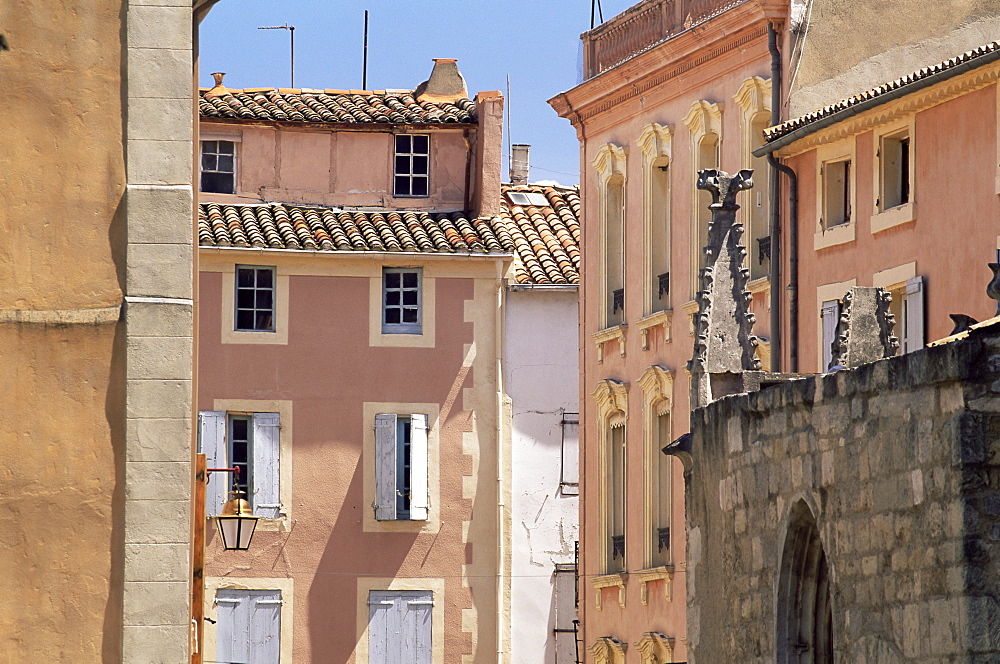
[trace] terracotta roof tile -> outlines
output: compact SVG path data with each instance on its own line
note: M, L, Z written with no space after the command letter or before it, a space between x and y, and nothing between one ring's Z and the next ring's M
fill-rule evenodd
M878 100L885 96L886 100L907 92L899 89L936 75L948 73L967 63L978 66L977 59L990 60L1000 53L1000 42L995 41L958 56L912 73L838 102L765 130L765 141L769 143L786 135L838 113L867 102Z
M462 213L431 213L420 211L351 211L334 208L279 204L237 204L202 203L199 207L199 245L206 247L249 247L330 251L412 252L442 254L456 253L467 254L510 253L515 255L515 279L519 284L567 285L579 283L580 253L580 201L577 188L503 185L503 196L500 213L492 218L469 218ZM548 205L514 205L509 196L510 192L542 194Z
M220 94L209 94L209 89L201 89L199 96L199 111L201 118L302 123L380 124L431 124L476 123L475 103L466 97L450 103L417 102L410 91L361 91L248 88L240 90L228 89Z

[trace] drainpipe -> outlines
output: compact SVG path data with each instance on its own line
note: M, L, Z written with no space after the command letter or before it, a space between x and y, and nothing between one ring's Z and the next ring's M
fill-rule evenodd
M780 371L781 353L780 300L779 290L781 259L779 194L777 173L781 171L789 180L789 212L788 217L789 233L789 283L787 288L789 300L789 372L798 372L798 198L797 175L791 168L779 162L772 152L767 152L767 159L771 167L770 212L771 258L771 312L770 319L772 340L771 353L771 372ZM772 22L768 24L768 45L771 58L771 126L780 125L780 105L782 85L781 66L781 55L777 46L777 34Z

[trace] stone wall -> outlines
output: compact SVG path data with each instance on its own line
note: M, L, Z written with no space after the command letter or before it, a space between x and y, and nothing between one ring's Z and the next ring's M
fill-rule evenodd
M723 399L695 412L692 419L692 469L687 479L689 662L783 662L777 637L782 558L792 507L802 499L813 514L829 568L835 660L854 664L908 662L988 662L1000 658L1000 611L995 594L1000 565L1000 451L1000 324L976 330L967 339L841 372L796 380L747 395Z

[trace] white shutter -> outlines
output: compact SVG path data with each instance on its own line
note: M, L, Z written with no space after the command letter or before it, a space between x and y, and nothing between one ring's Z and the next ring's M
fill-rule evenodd
M247 591L241 590L218 589L215 602L217 608L216 643L216 652L215 659L220 662L250 662L250 623L249 619L250 599L247 595Z
M910 279L906 283L904 299L904 330L905 334L904 349L907 353L923 348L925 343L923 276L917 276Z
M253 457L252 480L253 484L251 505L255 515L266 518L278 518L280 510L279 477L280 433L279 415L275 413L254 413L253 418L253 430L252 449Z
M227 459L225 442L226 424L226 413L219 411L204 411L199 413L199 422L198 437L199 451L206 454L206 468L220 468L227 467ZM227 497L225 493L228 482L227 473L208 473L208 481L206 489L206 516L212 516L218 515Z
M376 481L375 504L375 519L380 520L396 520L396 497L397 493L396 470L397 443L396 438L396 414L376 414L374 427L375 433L375 477Z
M429 504L428 489L428 416L424 414L412 414L410 420L411 426L410 449L410 520L427 520Z
M429 591L369 591L369 653L368 664L431 664L433 592Z
M822 362L821 371L825 372L829 370L832 360L832 345L836 334L836 330L840 311L840 304L838 300L823 301L821 312L822 336Z
M280 614L282 603L280 590L273 591L253 591L250 619L250 647L251 657L249 661L253 664L279 664L280 656Z

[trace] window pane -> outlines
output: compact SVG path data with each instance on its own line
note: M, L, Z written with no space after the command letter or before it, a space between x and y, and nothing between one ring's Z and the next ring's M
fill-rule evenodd
M394 193L398 196L404 196L411 195L410 186L410 178L403 176L395 177Z
M401 274L397 272L386 272L385 275L385 284L387 288L399 289L400 285Z
M273 330L273 318L272 313L268 311L269 312L257 312L255 320L255 330Z
M418 295L416 291L403 291L403 304L413 306L417 305L418 301Z
M237 269L237 285L241 287L252 287L254 284L254 278L253 271L249 269Z
M232 433L234 440L247 440L248 436L248 419L242 419L232 418Z
M218 141L218 153L223 154L233 155L235 152L235 143L231 141Z
M418 196L424 196L428 194L427 179L424 177L414 177L412 183L411 195Z
M227 172L232 172L235 170L233 166L234 160L233 156L227 156L223 155L223 156L218 157L218 165L217 170Z
M258 290L256 294L256 307L259 309L272 309L272 290Z
M400 303L400 291L389 291L385 293L386 299L385 304L389 306L398 306Z
M397 156L395 159L395 174L399 175L401 174L405 175L410 173L410 158L406 156Z
M428 154L429 137L425 135L417 135L412 137L413 139L413 152L415 153Z
M216 156L211 154L202 154L202 170L216 170L217 163Z
M403 323L417 323L417 309L413 308L403 308Z
M400 310L395 308L391 309L385 309L385 315L386 323L392 324L396 324L400 323Z
M202 141L202 149L203 153L218 153L218 141Z
M412 158L413 168L412 172L415 174L428 174L428 158L423 156L416 156Z
M237 329L244 330L253 330L254 314L253 310L241 310L237 312L236 324Z
M416 288L418 285L418 276L416 272L406 272L402 274L403 278L403 284L404 288Z
M260 288L271 288L273 280L273 274L272 270L266 269L256 270L257 286Z
M254 290L250 289L239 289L237 292L237 307L241 309L249 309L254 307Z
M410 150L410 137L406 135L397 135L395 140L396 148L396 153L408 153Z

